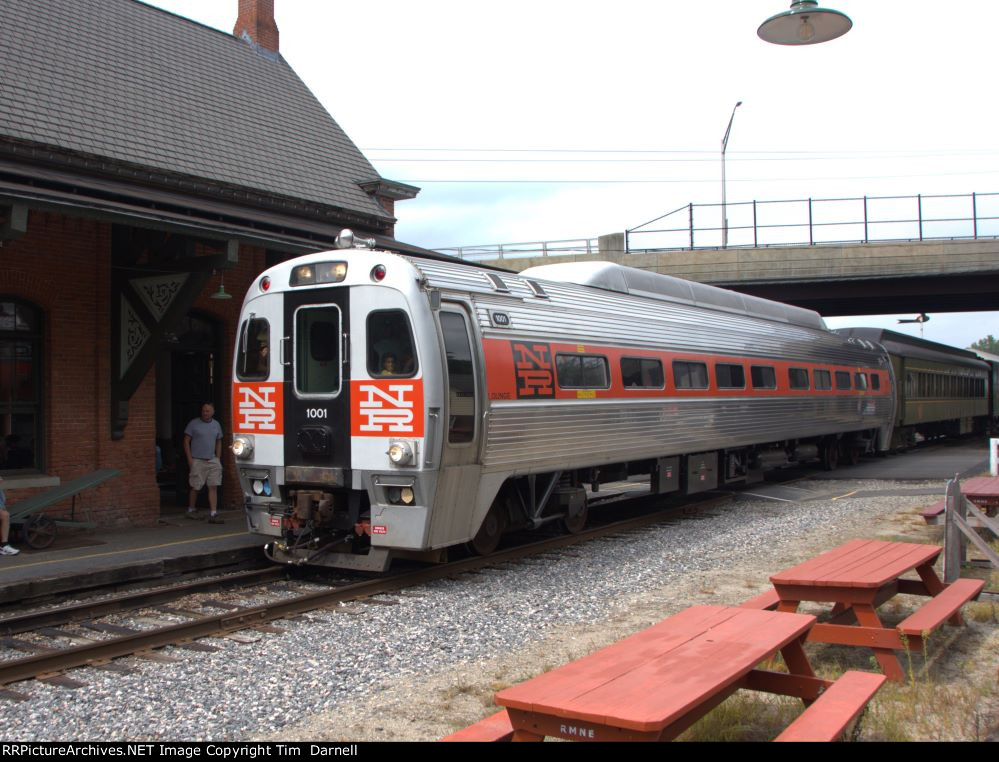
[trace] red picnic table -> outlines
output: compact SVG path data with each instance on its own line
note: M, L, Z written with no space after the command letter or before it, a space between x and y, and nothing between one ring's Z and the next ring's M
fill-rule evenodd
M485 740L541 740L547 736L590 741L640 741L672 739L738 689L745 688L801 698L809 708L778 740L834 738L862 709L884 680L884 676L851 671L835 682L816 677L801 646L815 617L761 610L697 605L593 654L496 694L496 702L507 710L444 739L452 741ZM756 668L781 652L787 673Z
M808 636L809 641L871 647L886 676L897 681L904 680L904 672L894 652L900 650L922 651L926 634L948 620L955 625L962 624L959 608L978 594L984 586L983 580L960 579L950 585L944 585L932 567L942 548L932 545L866 540L854 540L803 563L770 577L779 600L777 611L796 612L801 601L834 602L832 621L815 624ZM883 625L875 609L899 593L928 596L930 600L895 628ZM914 569L920 579L902 579L902 575Z

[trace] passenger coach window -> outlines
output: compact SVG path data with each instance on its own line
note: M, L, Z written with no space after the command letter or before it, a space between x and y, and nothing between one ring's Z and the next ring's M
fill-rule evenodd
M715 367L716 382L718 389L745 389L745 374L743 366L739 365L718 363Z
M792 390L808 390L810 387L808 373L808 369L798 368L789 368L789 385Z
M474 441L475 429L475 383L470 341L464 318L459 313L442 311L439 315L447 361L449 418L448 427L448 442L455 444L468 443Z
M751 378L753 389L776 389L776 379L775 368L768 366L754 366L751 366Z
M859 390L865 390L868 388L867 379L867 374L857 372L859 373L855 373L855 388Z
M835 371L835 381L837 390L847 390L851 389L850 374L845 371Z
M295 381L296 392L304 396L329 395L334 396L340 392L341 372L340 354L341 338L339 307L332 306L302 307L296 313L296 331L295 342L296 348Z
M609 377L607 360L604 356L582 355L571 355L557 354L556 359L556 369L559 386L563 388L576 388L605 389L609 387Z
M418 367L412 334L407 317L402 310L388 310L369 313L367 320L367 356L368 372L370 376L410 377L416 374Z
M876 391L880 389L880 374L874 372L871 376L871 388Z
M251 318L243 323L238 346L237 377L241 380L265 380L269 377L270 361L269 322L261 318Z
M664 389L664 378L662 362L657 359L645 358L621 358L621 370L623 383L626 388L641 388Z
M816 390L832 390L832 380L830 371L816 369L813 373L814 382Z
M705 363L678 361L673 361L673 372L675 385L677 389L706 389L709 387L707 367Z

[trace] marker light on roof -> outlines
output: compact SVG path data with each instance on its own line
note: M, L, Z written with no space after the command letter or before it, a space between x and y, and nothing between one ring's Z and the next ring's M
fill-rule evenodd
M265 292L269 290L271 283L269 276L265 276L261 278L259 285L261 291Z
M386 273L386 269L384 265L377 265L371 269L371 279L376 282L380 282L385 279Z

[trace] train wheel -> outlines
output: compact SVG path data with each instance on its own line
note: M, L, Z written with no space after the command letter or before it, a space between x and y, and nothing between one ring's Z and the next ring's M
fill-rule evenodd
M56 537L57 527L54 521L42 515L36 515L27 519L22 528L22 536L25 543L30 547L37 550L45 549L53 543Z
M577 534L584 529L588 516L588 507L584 501L583 506L575 516L566 515L560 522L563 531L569 534Z
M860 447L854 444L850 444L846 446L844 453L844 459L848 465L853 466L857 465L860 461L861 455Z
M488 512L481 526L470 544L473 551L478 555L485 556L494 552L498 546L507 524L505 506L499 501L495 501Z
M839 449L838 442L831 440L826 443L823 449L822 462L823 470L830 471L836 470L839 460Z

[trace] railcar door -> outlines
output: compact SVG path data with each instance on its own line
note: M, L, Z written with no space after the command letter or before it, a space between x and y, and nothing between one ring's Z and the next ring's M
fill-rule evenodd
M317 482L340 486L330 472L312 471L312 468L348 469L350 465L350 374L348 345L349 329L349 290L345 288L323 288L289 292L285 297L285 337L281 343L281 362L284 368L285 408L285 452L286 480Z
M481 522L481 517L474 516L476 497L479 489L481 466L477 463L481 436L481 386L475 336L468 314L459 304L443 304L438 316L444 354L445 402L441 470L436 493L431 525L431 543L435 546L447 545L468 539Z

